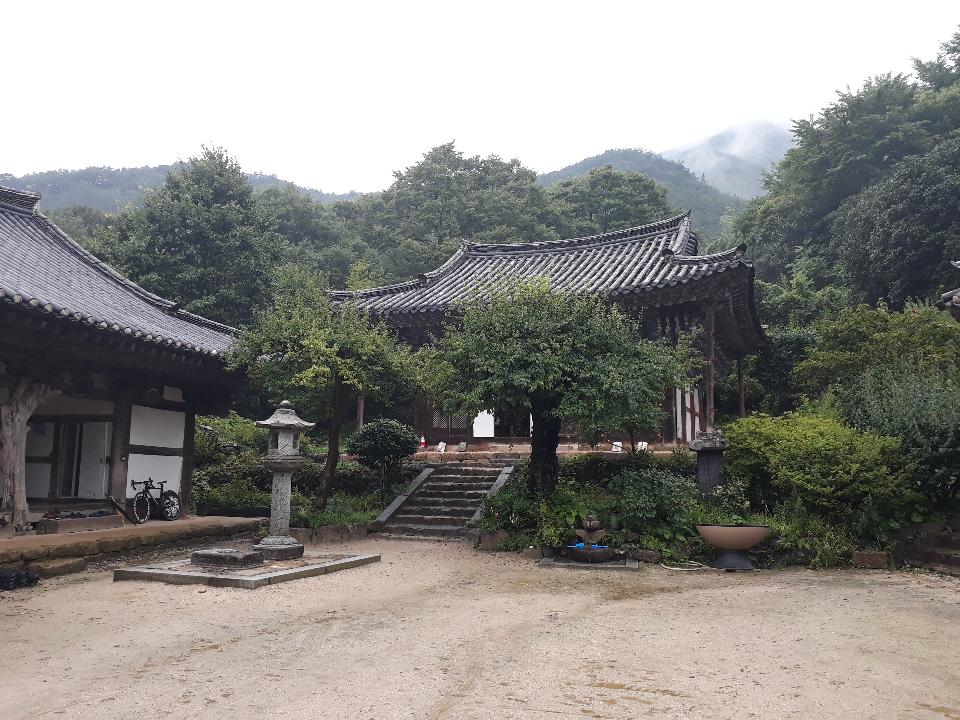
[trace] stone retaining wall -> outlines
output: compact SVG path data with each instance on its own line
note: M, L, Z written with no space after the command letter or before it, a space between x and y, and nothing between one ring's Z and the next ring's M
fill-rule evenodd
M290 528L290 534L300 542L306 544L338 543L361 539L368 534L368 526L364 524L337 524L311 528Z

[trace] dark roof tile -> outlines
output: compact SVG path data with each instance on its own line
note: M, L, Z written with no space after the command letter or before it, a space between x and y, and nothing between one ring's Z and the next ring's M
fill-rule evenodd
M169 345L207 355L223 354L231 345L237 333L235 329L178 309L176 304L146 291L82 248L35 209L40 195L0 187L0 301L55 315L67 320L86 323L104 329L122 333L150 342Z

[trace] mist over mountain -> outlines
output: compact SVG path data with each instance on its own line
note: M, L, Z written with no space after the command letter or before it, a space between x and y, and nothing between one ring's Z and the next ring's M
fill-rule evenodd
M681 162L694 173L704 176L708 182L725 192L747 200L763 194L762 178L763 172L768 172L773 164L779 162L792 144L792 135L788 129L770 122L754 122L735 126L695 143L663 152L665 157Z
M548 186L564 180L586 174L595 169L609 165L616 170L641 173L651 178L663 186L666 191L668 202L675 208L692 210L693 225L710 239L720 234L721 218L726 211L737 212L745 202L739 197L722 192L696 175L681 163L667 158L659 154L640 149L612 149L559 170L538 175L538 183Z
M40 207L49 210L78 206L93 208L111 214L128 205L140 206L142 202L141 194L143 189L162 185L168 174L183 167L183 162L167 165L117 169L106 167L91 167L80 170L53 170L19 176L0 173L0 185L41 193ZM355 198L359 193L350 192L341 194L327 193L311 188L294 185L298 190L317 202L333 202L337 200ZM284 186L287 182L272 174L246 173L254 189L262 189Z

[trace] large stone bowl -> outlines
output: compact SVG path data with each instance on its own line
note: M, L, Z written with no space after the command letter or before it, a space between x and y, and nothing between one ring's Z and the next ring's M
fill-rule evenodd
M754 566L747 556L746 551L757 545L766 538L771 529L767 526L725 525L696 525L697 532L709 543L720 551L712 567L731 571L742 570L753 570Z
M566 547L568 557L576 562L591 563L599 563L606 562L612 559L614 555L614 550L608 547L604 548L582 548Z

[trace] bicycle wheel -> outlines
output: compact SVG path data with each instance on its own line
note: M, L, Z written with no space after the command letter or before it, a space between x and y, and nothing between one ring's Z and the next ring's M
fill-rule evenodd
M161 494L159 502L162 518L169 521L176 520L181 515L181 501L179 495L175 491L167 490Z
M147 492L141 490L134 498L132 506L132 510L133 518L140 524L145 523L150 518L151 504L151 498Z

